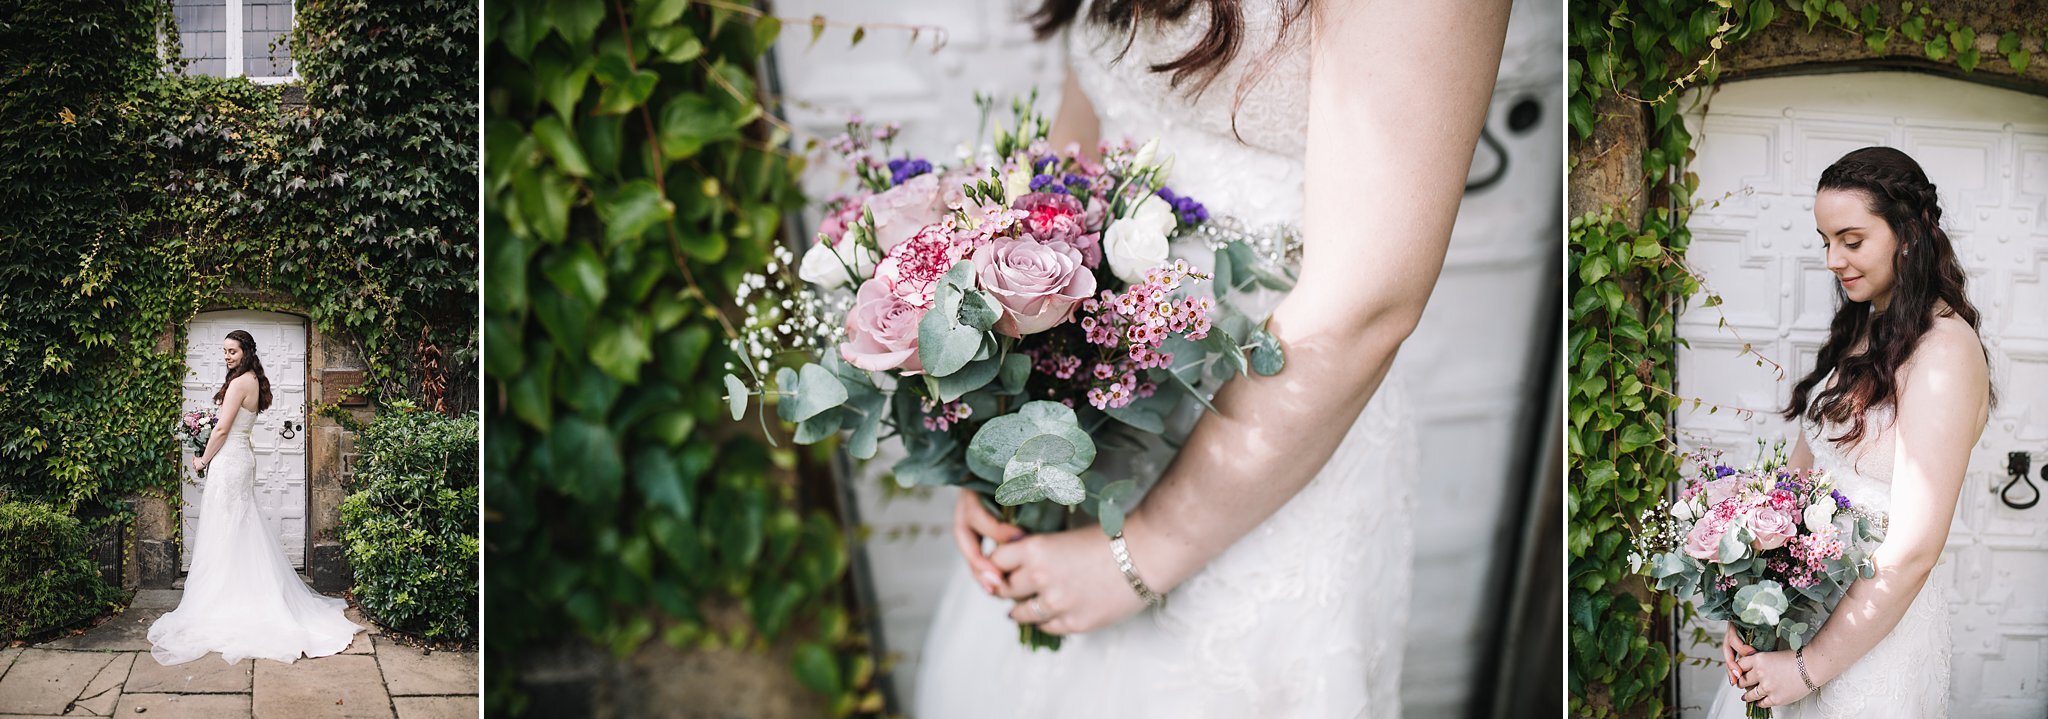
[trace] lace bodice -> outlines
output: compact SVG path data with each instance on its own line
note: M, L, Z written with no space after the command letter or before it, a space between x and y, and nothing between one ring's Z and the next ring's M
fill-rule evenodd
M1242 7L1244 26L1239 51L1200 95L1193 94L1199 78L1191 78L1178 89L1171 86L1171 73L1154 73L1150 66L1175 60L1195 43L1210 22L1206 6L1198 3L1177 23L1138 22L1136 33L1085 20L1089 10L1084 7L1068 38L1069 64L1097 112L1105 141L1160 139L1160 152L1175 158L1169 186L1204 203L1213 213L1235 217L1251 224L1298 222L1302 207L1303 160L1306 142L1309 63L1307 14L1293 22L1286 37L1278 36L1290 3L1283 0L1253 0Z
M1852 445L1841 444L1831 440L1847 430L1845 426L1802 418L1801 431L1814 459L1814 468L1824 470L1840 490L1854 501L1880 511L1888 510L1896 442L1895 433L1895 410L1888 406L1870 411L1866 416L1865 436Z
M257 412L253 410L243 409L238 411L235 419L230 428L229 441L245 440L249 437Z

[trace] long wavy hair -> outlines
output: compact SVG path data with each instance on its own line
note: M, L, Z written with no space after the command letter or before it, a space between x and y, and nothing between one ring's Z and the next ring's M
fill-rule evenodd
M257 412L266 411L272 404L271 384L265 373L257 353L257 346L253 336L243 330L234 330L228 334L227 338L236 341L240 347L243 359L239 366L228 369L222 386L216 393L213 400L216 405L224 404L227 386L235 379L243 374L253 372L257 377L259 388Z
M1124 49L1116 56L1120 61L1135 39L1139 21L1154 22L1175 22L1184 18L1198 3L1207 9L1210 23L1196 44L1174 60L1153 64L1148 68L1155 73L1171 73L1170 86L1179 89L1184 82L1193 81L1195 95L1204 92L1226 65L1238 55L1245 32L1241 0L1098 0L1090 5L1088 21L1106 24L1127 34ZM1073 23L1079 14L1083 0L1043 0L1037 10L1028 17L1039 39L1047 39ZM1235 90L1233 110L1240 104L1256 81L1270 65L1275 51L1281 49L1276 46L1259 58L1252 71ZM1289 4L1284 10L1277 36L1286 37L1293 26L1310 10L1311 0L1283 0Z
M1865 147L1844 155L1821 174L1816 191L1852 191L1861 194L1869 211L1885 220L1898 242L1892 260L1895 279L1887 311L1873 312L1872 302L1848 302L1845 290L1836 287L1840 304L1813 369L1795 385L1789 404L1781 414L1786 419L1806 418L1847 427L1835 443L1855 444L1867 433L1865 411L1895 404L1898 395L1897 374L1938 317L1957 316L1976 329L1981 317L1966 295L1966 275L1940 222L1942 215L1936 189L1917 162L1903 152L1889 147ZM1831 371L1837 375L1833 383L1815 392ZM1849 354L1859 340L1864 340L1864 351Z

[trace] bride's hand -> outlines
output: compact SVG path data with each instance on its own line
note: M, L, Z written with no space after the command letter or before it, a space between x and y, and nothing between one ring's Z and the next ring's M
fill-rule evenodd
M206 463L199 457L194 456L191 460L190 465L196 472L203 473L207 467Z
M1019 527L1004 523L984 508L973 490L961 489L958 493L953 525L957 548L985 591L992 595L998 595L1004 588L1003 573L988 556L983 555L981 549L983 537L993 538L998 544L1019 540L1026 533Z
M1799 701L1811 693L1800 676L1794 651L1775 651L1752 654L1737 660L1743 678L1740 684L1745 690L1743 700L1764 708L1783 706Z
M1756 653L1756 649L1743 641L1732 622L1726 627L1722 649L1725 667L1728 670L1730 686L1740 686L1744 675L1739 664L1739 659Z
M1016 600L1009 617L1020 623L1035 624L1050 634L1064 635L1084 633L1116 623L1140 611L1146 605L1125 580L1100 529L1093 526L1034 536L999 547L990 558L1007 574L1009 586L1000 596Z

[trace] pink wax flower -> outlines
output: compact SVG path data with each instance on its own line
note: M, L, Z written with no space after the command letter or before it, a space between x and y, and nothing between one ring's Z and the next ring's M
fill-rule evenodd
M922 372L922 364L918 357L918 325L925 312L925 308L907 302L891 290L883 278L877 277L862 283L857 292L854 305L847 315L847 339L839 348L842 359L858 368L874 371L899 369L908 372Z
M1002 237L976 252L974 258L979 286L993 295L1005 311L993 329L1005 335L1018 337L1043 331L1068 320L1076 304L1096 291L1095 276L1084 266L1081 252L1066 242L1041 243L1030 239Z

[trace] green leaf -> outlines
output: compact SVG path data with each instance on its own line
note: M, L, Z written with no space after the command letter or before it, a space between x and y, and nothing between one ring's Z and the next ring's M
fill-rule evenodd
M1276 337L1262 327L1252 334L1250 341L1253 346L1250 358L1250 366L1253 372L1262 376L1272 376L1277 374L1284 368L1285 362L1284 354Z
M1060 505L1069 506L1078 504L1086 498L1085 486L1072 469L1080 449L1066 438L1058 435L1048 434L1035 437L1022 444L1006 464L1002 482L995 496L997 503L1012 506L1048 499Z
M926 373L936 378L947 376L965 367L981 349L986 330L961 323L964 290L950 283L939 285L932 306L920 320L918 357ZM983 317L977 309L976 318Z
M681 474L670 454L660 447L645 446L635 453L632 469L636 486L646 499L649 506L666 510L672 515L687 521L691 515L691 502Z
M578 242L552 251L543 264L543 273L559 291L592 307L602 304L608 290L603 263L589 245Z
M664 156L670 159L688 158L698 153L705 145L722 140L738 139L738 124L715 102L703 95L694 93L681 93L669 99L662 108L658 133Z
M998 374L1002 394L1016 396L1024 393L1031 365L1029 358L1021 353L1012 353L1003 358Z
M551 11L553 23L562 36L573 47L580 49L593 38L597 26L604 21L606 4L601 0L552 0L546 4Z
M688 26L681 25L654 28L647 32L649 44L663 60L673 63L684 63L694 60L703 54L704 48L702 43Z
M735 376L731 374L725 374L723 380L727 394L725 398L728 404L732 419L736 422L743 418L747 407L750 395L745 385Z
M652 180L642 178L634 180L599 196L596 209L600 218L605 224L605 238L608 246L615 247L631 239L638 238L650 228L673 218L675 210L674 204L664 197Z
M588 502L602 506L615 501L621 490L624 470L616 439L605 427L575 415L559 417L546 439L556 466L574 471L553 472L548 479L566 493Z
M558 115L543 115L534 124L532 132L546 152L565 173L578 178L590 175L590 168L577 141Z
M838 697L845 692L839 667L834 654L820 643L807 641L798 645L793 655L793 672L797 679L807 687L825 697Z
M753 29L755 54L763 53L773 46L782 29L782 22L778 17L771 15L765 15L756 20Z
M524 223L536 236L548 243L560 243L566 238L570 209L577 196L576 185L550 168L540 167L513 174L514 197Z
M658 74L648 70L638 70L619 81L607 85L602 91L596 111L600 114L620 114L638 107L645 102L652 93L658 81ZM604 63L600 62L599 67L601 72L604 67Z
M1003 482L1010 461L1024 444L1034 438L1045 435L1056 435L1064 439L1075 448L1074 458L1066 469L1076 474L1092 464L1097 450L1091 437L1080 428L1074 410L1056 402L1040 400L1027 403L1015 412L988 420L976 432L969 444L966 455L969 470L975 475L992 482Z
M652 357L648 336L649 327L646 318L640 317L622 321L602 319L597 322L591 339L590 360L607 374L625 383L637 383L639 379L639 367Z
M1121 506L1107 499L1099 500L1097 515L1100 526L1105 535L1113 537L1122 532L1125 518L1125 512Z
M981 388L996 378L1001 368L1000 360L993 356L981 360L971 361L957 372L936 378L940 402L953 402L968 393ZM1013 358L1022 359L1022 355L1012 355Z
M796 376L798 380L794 388L784 387L783 391L795 391L795 396L782 398L778 404L791 406L790 413L785 419L800 422L807 420L846 402L848 393L845 387L831 371L816 363L802 365Z

